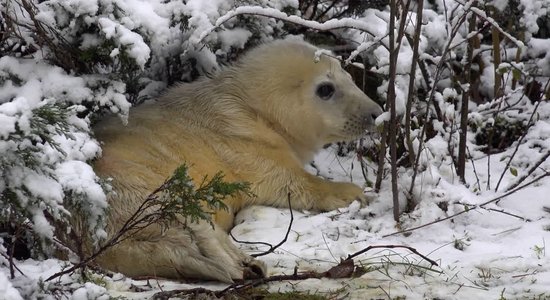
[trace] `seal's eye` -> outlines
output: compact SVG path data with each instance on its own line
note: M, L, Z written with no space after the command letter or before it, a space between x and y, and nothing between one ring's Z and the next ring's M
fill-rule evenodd
M317 88L316 93L321 99L326 100L330 99L333 95L335 91L335 89L332 83L321 83Z

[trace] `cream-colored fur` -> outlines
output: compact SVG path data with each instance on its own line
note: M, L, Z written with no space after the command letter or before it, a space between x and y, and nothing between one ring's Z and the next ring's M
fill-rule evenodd
M288 208L287 193L291 192L292 208L325 211L345 206L355 199L364 199L362 189L351 183L331 182L310 174L302 168L324 144L357 138L372 126L381 109L355 86L350 75L343 70L337 60L322 54L316 63L314 54L317 48L304 42L290 41L275 41L252 50L237 63L208 78L173 88L155 103L141 105L131 111L128 125L124 126L114 116L99 123L95 130L97 137L103 144L103 155L94 165L97 175L112 178L113 191L109 196L111 208L109 227L111 231L117 229L150 193L167 179L177 167L184 163L190 166L190 174L196 181L223 171L226 181L249 181L254 196L237 196L226 201L229 211L219 211L214 215L215 226L214 230L207 223L194 224L188 227L176 226L166 229L153 225L117 245L96 260L101 266L131 276L158 276L172 278L186 277L210 279L230 282L252 272L262 277L265 273L265 266L239 250L225 234L233 225L234 214L246 206L257 204ZM317 90L321 84L333 85L335 89L331 97L320 98Z

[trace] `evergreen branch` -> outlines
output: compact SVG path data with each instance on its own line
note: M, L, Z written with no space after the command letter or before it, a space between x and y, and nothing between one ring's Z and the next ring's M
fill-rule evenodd
M223 201L226 197L231 196L239 192L249 193L247 183L227 183L222 181L223 177L222 172L218 173L209 181L205 176L200 186L195 189L191 178L188 174L188 167L184 164L176 169L171 177L147 197L114 235L91 255L69 268L56 273L47 278L46 282L84 267L107 250L151 225L156 224L166 225L172 222L178 222L181 217L186 221L189 217L194 224L203 220L213 225L211 218L211 212L204 212L202 205L204 201L207 209L218 210L227 208Z

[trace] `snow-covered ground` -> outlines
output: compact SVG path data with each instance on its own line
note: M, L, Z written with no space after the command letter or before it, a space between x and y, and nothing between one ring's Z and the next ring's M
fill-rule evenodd
M363 265L368 272L356 279L310 279L302 281L272 283L269 288L273 291L288 291L295 290L342 296L346 299L384 299L402 296L411 299L546 299L550 297L550 256L546 252L546 242L550 240L550 213L543 210L543 206L550 206L550 177L540 181L482 209L472 210L453 219L422 228L405 235L401 234L383 237L399 230L393 221L389 178L383 185L382 192L368 207L362 207L356 202L337 211L318 214L307 212L294 212L294 221L287 241L273 253L260 257L269 266L269 275L293 273L295 268L300 272L315 270L320 272L328 270L346 256L369 246L378 245L407 245L437 262L439 266L430 268L430 264L407 249L374 249L356 258L356 263ZM108 295L126 297L130 299L145 299L162 290L202 287L221 290L226 285L215 283L187 284L162 280L134 280L117 275L112 278L92 274L92 283L70 283L69 277L62 278L67 290L79 287L72 295L72 299L108 299ZM439 186L426 191L418 209L401 219L407 228L424 224L460 211L467 204L480 204L498 195L491 191L477 195L459 184L451 184L442 176ZM232 232L238 240L267 242L274 245L283 239L290 222L289 210L266 207L252 207L238 214L237 224ZM31 260L16 263L25 276L16 272L17 278L9 283L6 269L0 269L0 296L6 291L6 299L22 299L12 285L23 290L26 295L32 295L29 290L35 289L35 295L39 294L37 279L47 277L60 269L60 261L50 259L43 262ZM350 157L337 157L330 148L316 156L316 168L310 171L335 180L350 180L362 184L363 178L357 161ZM492 155L491 160L491 181L494 186L506 161L501 161L501 155ZM482 186L486 185L487 158L476 160L476 172ZM241 244L242 248L252 253L258 253L256 246ZM436 204L449 202L446 213ZM468 175L470 179L475 177L471 164ZM419 183L430 179L420 178ZM513 179L512 175L503 180Z
M512 165L515 175L507 169L498 193L494 190L513 148L489 158L469 143L475 163L467 163L467 187L459 183L450 160L447 140L456 139L457 108L453 104L459 95L448 78L441 78L437 99L445 119L432 122L437 135L427 142L420 158L425 170L416 181L415 194L420 202L413 212L402 215L400 229L393 219L389 175L385 180L381 191L369 206L363 207L356 203L336 211L319 214L295 211L289 239L273 253L260 257L269 266L269 275L311 271L325 271L350 254L370 246L383 245L407 245L438 263L434 268L419 256L403 248L374 249L354 259L368 271L358 279L313 279L291 282L270 283L271 291L307 291L335 295L345 299L396 299L550 299L550 254L546 255L546 242L550 240L550 211L542 209L550 206L550 176L483 208L473 209L454 218L402 234L393 233L432 222L476 206L504 193L505 188L526 173L550 146L550 104L544 99L532 122L538 123L530 129ZM388 74L389 52L382 44L387 34L389 10L368 10L360 20L334 20L321 24L282 14L284 8L298 8L299 1L155 0L36 1L38 20L58 31L60 36L79 45L80 50L94 52L96 47L103 46L114 63L98 62L98 70L78 76L50 63L42 49L31 59L10 55L0 57L0 163L1 169L0 194L8 187L24 189L44 198L40 201L19 193L33 217L34 230L47 238L54 235L43 214L45 202L50 212L62 219L66 193L76 192L86 196L85 213L98 217L107 203L90 166L84 164L99 154L100 146L90 135L90 116L78 117L79 113L108 109L126 116L130 107L125 83L111 78L119 78L118 60L129 58L145 72L139 96L152 96L164 87L174 57L192 57L207 74L218 66L217 58L230 59L232 51L283 34L283 19L318 29L347 26L365 29L369 34L359 31L345 33L344 38L356 42L375 66L373 72ZM134 299L147 299L160 290L194 288L223 289L225 285L211 282L190 284L161 280L133 280L118 274L112 277L89 273L86 283L78 273L53 282L41 282L68 264L54 259L17 261L14 279L9 279L8 261L0 254L0 300L38 299L107 299L118 296ZM512 88L513 70L531 74L535 65L536 74L548 76L550 68L550 40L532 37L538 30L537 20L548 13L549 0L479 1L504 9L509 2L518 6L527 49L520 52L523 63L502 63L498 70L506 70L504 91L507 96L476 107L471 103L470 120L480 127L500 119L527 124L536 103L526 100L517 107L496 112L505 103L521 102L525 90ZM449 57L462 56L465 50L468 32L465 28L453 37L451 27L458 23L473 1L426 1L420 46L421 59L429 66L440 60L447 43L454 45ZM276 244L283 239L290 222L290 210L265 207L251 207L239 213L233 233L238 240ZM338 181L352 181L363 186L364 180L358 161L351 157L338 157L330 147L317 156L310 172ZM51 128L46 132L60 148L33 137L32 118L36 109L55 104L68 105L68 137ZM412 53L411 45L402 42L397 67L397 109L401 113L405 107ZM0 8L23 24L16 30L26 44L35 45L32 21L19 6L19 1L0 1ZM480 78L482 92L492 98L495 76L490 50L480 54L485 63ZM37 158L42 172L26 168L17 154L27 146ZM254 22L229 18L238 14L251 12L279 18L253 18ZM409 191L410 170L400 169L399 189ZM243 7L233 10L233 2L269 4L269 8ZM505 58L516 57L516 46L502 42ZM249 244L239 244L241 248L252 254L266 249ZM174 80L191 79L190 72L175 76ZM421 139L418 130L412 130L414 143ZM383 97L388 85L386 81L378 90ZM542 170L550 169L550 160L539 165ZM374 181L375 168L369 168L369 180ZM95 35L86 29L92 24L98 29ZM197 43L204 40L218 49ZM11 47L20 45L17 37ZM533 79L526 75L523 84ZM423 81L417 69L418 83ZM403 193L401 207L406 207Z

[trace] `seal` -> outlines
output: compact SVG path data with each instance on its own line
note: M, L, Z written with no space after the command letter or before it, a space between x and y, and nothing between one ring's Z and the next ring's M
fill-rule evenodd
M128 124L124 127L116 117L109 117L99 122L94 129L97 139L102 142L102 157L93 164L98 176L112 179L112 191L108 195L110 206L108 230L112 235L138 207L148 195L162 184L183 162L189 166L189 175L197 182L207 176L211 177L221 171L226 182L250 182L251 195L240 194L225 200L228 210L216 211L213 216L214 228L206 222L185 225L175 224L167 228L154 224L140 231L108 250L95 261L102 267L131 276L149 276L208 279L229 282L249 276L266 276L266 266L239 250L229 238L227 232L232 228L235 213L247 206L260 205L288 208L287 195L291 194L291 208L326 211L346 206L354 200L367 200L361 188L353 183L327 181L309 173L303 168L325 144L356 139L374 126L374 121L382 112L381 108L361 91L336 59L318 52L319 48L302 41L278 40L254 48L234 64L194 83L178 85L154 102L141 105L131 110Z

